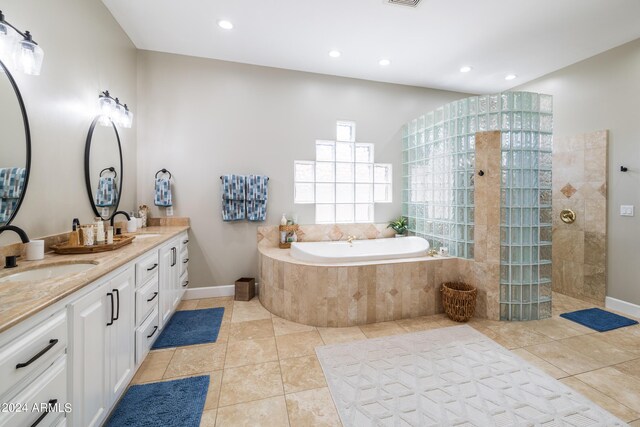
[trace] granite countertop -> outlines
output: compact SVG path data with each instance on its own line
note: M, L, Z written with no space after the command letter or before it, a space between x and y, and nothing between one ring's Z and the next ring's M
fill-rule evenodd
M141 229L137 234L159 234L159 236L142 239L135 239L132 243L117 250L92 254L72 255L62 255L51 252L46 254L44 259L39 261L19 261L17 268L9 270L0 270L0 278L36 267L65 264L82 263L96 264L95 267L83 272L70 274L43 281L16 281L0 283L0 332L6 331L13 326L90 284L96 280L133 260L148 251L189 229L189 226L154 226Z

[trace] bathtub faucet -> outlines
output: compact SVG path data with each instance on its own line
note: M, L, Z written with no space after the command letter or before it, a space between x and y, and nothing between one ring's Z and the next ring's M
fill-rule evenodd
M348 235L347 238L348 243L351 245L353 244L353 240L356 240L356 236L354 235Z

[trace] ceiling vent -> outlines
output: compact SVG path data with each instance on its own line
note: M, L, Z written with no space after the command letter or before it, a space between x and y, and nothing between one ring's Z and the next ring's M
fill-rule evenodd
M392 4L397 5L412 7L417 7L421 0L388 0L388 3Z

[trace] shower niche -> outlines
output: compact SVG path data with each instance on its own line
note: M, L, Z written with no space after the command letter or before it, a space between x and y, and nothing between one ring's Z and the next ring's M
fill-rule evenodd
M427 239L434 248L447 247L451 255L460 258L460 279L476 284L479 293L478 314L492 319L511 320L531 320L551 317L552 201L552 138L553 120L552 97L544 94L511 91L498 94L470 97L447 104L406 124L402 132L403 166L403 215L408 218L410 232Z

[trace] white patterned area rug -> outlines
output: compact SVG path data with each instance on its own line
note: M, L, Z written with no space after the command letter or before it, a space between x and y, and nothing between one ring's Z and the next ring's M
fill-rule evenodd
M329 385L330 391L344 426L528 426L625 426L626 424L573 390L528 363L471 327L465 325L348 343L318 347L316 351Z

